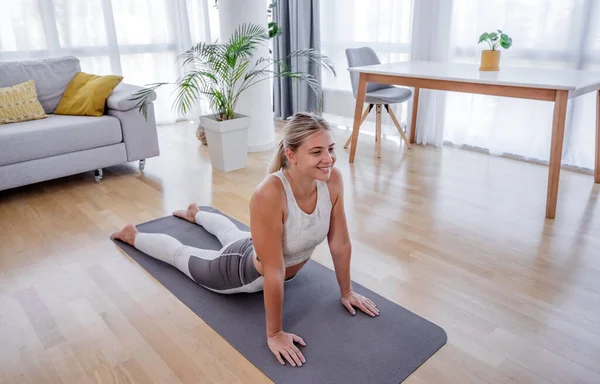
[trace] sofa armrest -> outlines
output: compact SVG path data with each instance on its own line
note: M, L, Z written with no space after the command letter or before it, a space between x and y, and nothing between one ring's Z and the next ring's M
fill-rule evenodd
M120 83L113 91L106 101L107 107L110 109L124 112L135 108L139 100L131 100L136 92L145 89L145 88L125 83ZM156 100L156 94L153 90L151 93L146 100L149 102Z
M158 141L157 128L155 120L154 107L154 103L148 103L147 119L135 108L124 111L116 109L108 109L107 114L117 118L120 122L127 155L127 161L134 161L148 158L160 155Z

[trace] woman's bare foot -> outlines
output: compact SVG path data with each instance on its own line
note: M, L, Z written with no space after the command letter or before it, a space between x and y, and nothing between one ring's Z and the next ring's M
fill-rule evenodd
M198 212L199 212L199 208L197 204L193 203L189 205L187 210L180 210L173 212L173 215L187 220L195 224L196 222L195 217Z
M121 231L117 232L114 234L114 238L117 239L121 240L133 246L135 238L139 233L135 227L134 225L128 224Z

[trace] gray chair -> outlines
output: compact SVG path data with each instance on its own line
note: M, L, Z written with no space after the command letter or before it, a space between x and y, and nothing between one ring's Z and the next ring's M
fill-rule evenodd
M381 107L384 106L398 130L402 138L405 142L408 148L413 148L389 105L405 102L411 99L413 93L410 89L398 87L389 84L367 83L365 101L368 105L361 118L359 126L360 127L374 106L376 107L376 143L377 157L381 157ZM354 48L345 50L349 67L354 67L381 64L376 53L369 47ZM354 96L356 99L359 79L359 74L355 72L350 72L351 83ZM347 149L351 142L352 134L343 147Z

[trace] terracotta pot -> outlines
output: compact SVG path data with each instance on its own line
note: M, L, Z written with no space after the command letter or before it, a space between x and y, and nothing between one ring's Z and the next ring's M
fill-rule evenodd
M500 69L499 66L501 51L497 50L482 50L480 70L483 71L497 71Z
M196 136L200 142L204 145L207 145L206 137L204 128L199 122L196 132Z

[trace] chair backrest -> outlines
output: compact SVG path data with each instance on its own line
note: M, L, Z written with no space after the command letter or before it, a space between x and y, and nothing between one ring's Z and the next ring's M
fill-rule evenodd
M380 64L381 63L375 51L369 47L362 47L358 48L349 48L345 50L349 68L355 67ZM366 92L372 92L381 89L390 88L394 87L392 85L373 83L368 83ZM356 97L357 93L359 74L355 72L350 72L350 76L354 97Z

